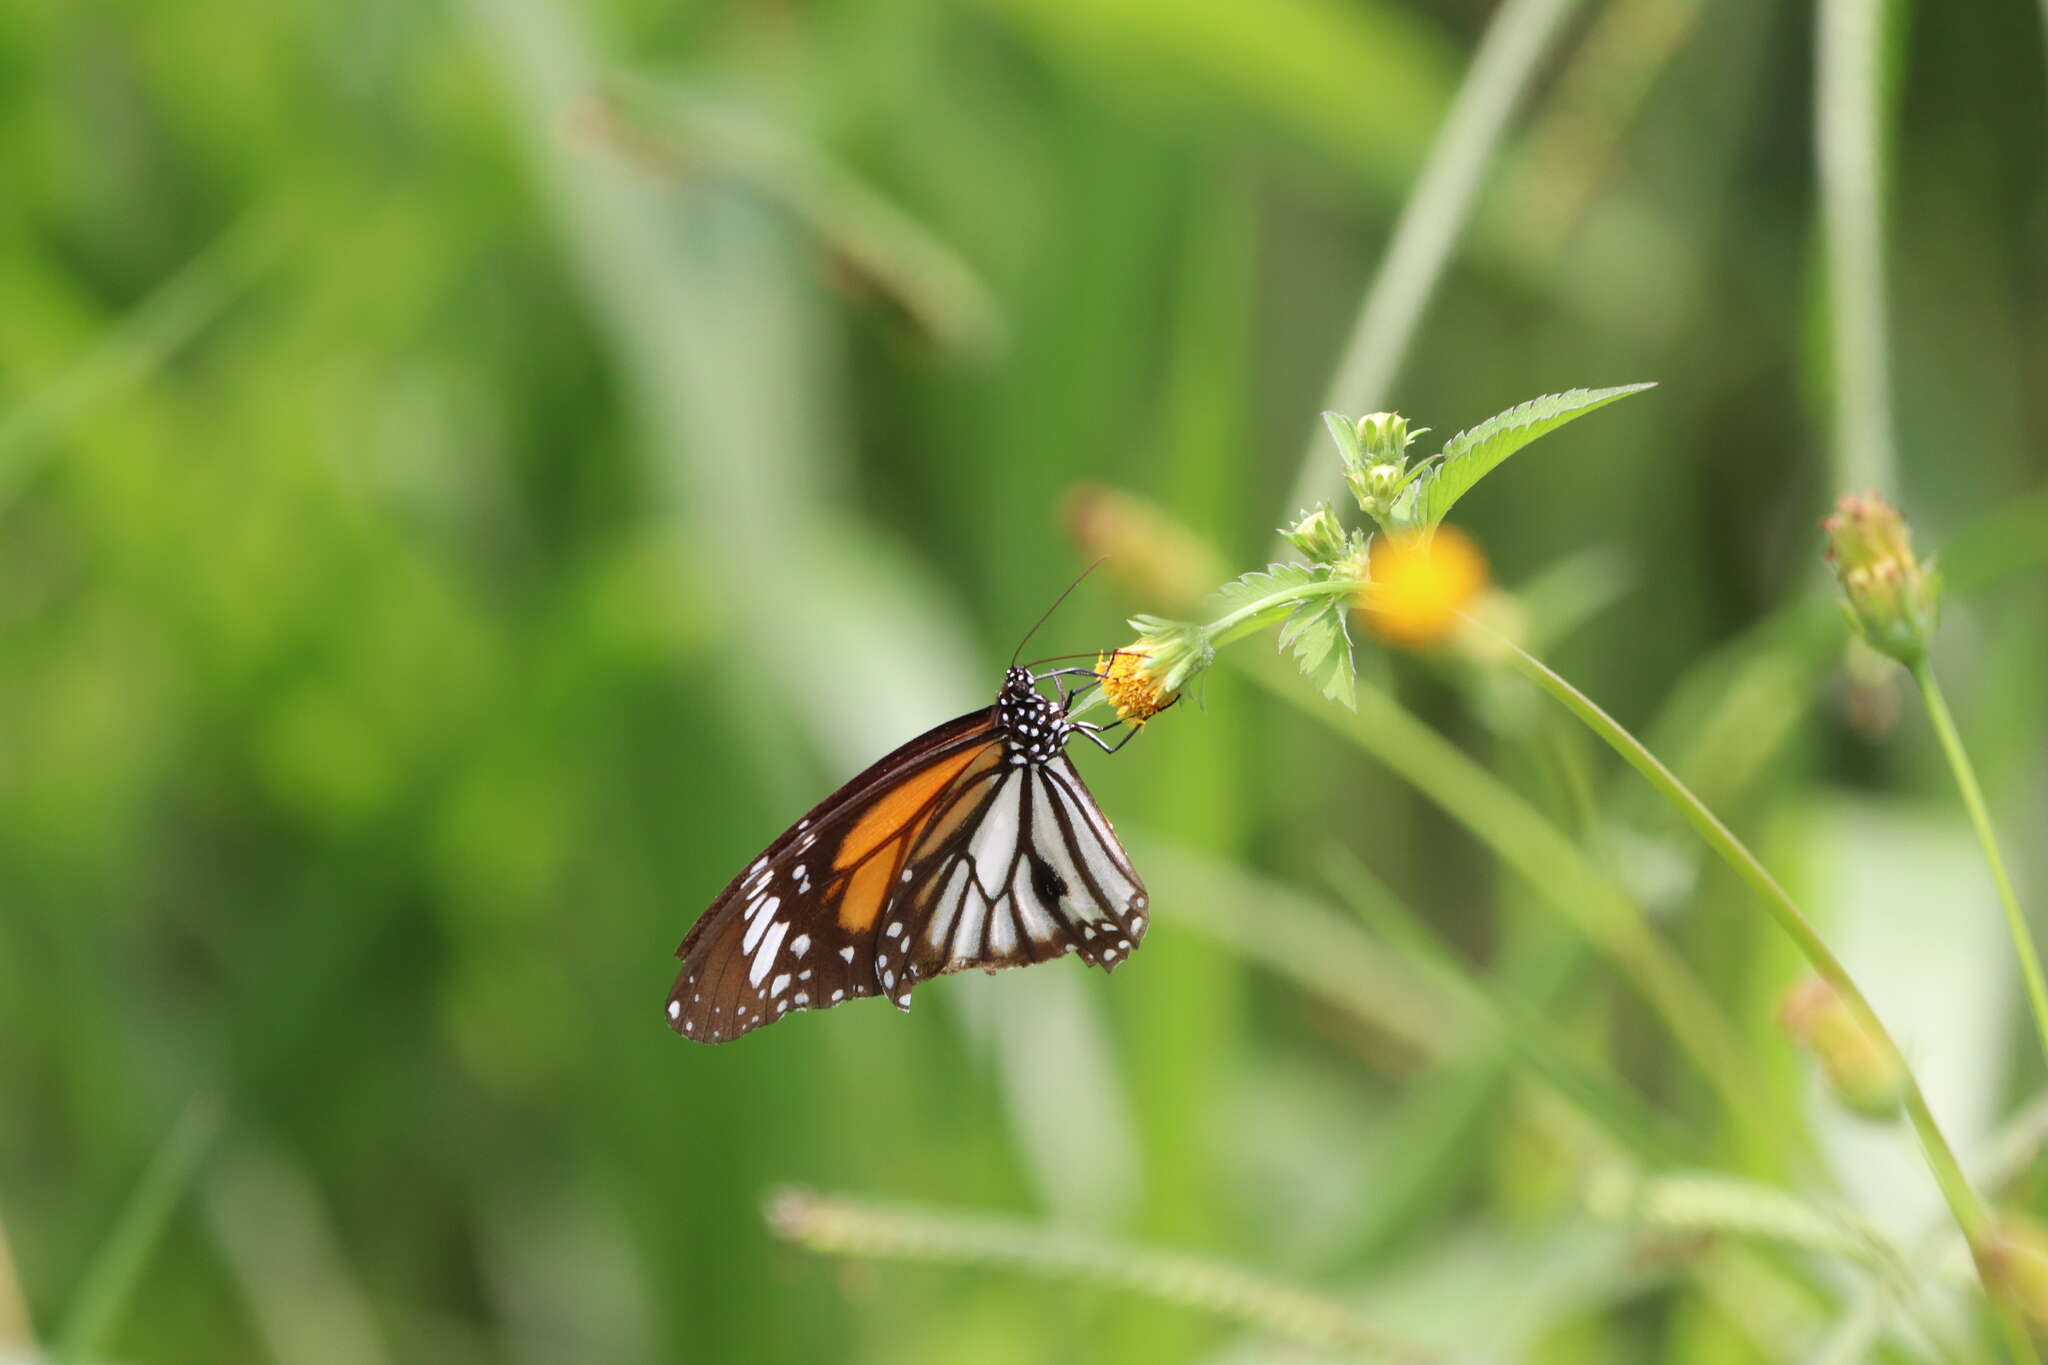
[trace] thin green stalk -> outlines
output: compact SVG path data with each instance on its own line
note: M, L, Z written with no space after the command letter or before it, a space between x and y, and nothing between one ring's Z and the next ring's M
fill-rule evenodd
M127 1306L172 1216L190 1186L219 1126L219 1111L210 1101L191 1101L152 1157L118 1220L87 1269L55 1338L51 1356L58 1362L79 1361L95 1355Z
M34 1333L25 1295L16 1276L4 1226L0 1224L0 1348L28 1348L34 1344Z
M1623 726L1549 667L1496 632L1474 621L1473 626L1501 645L1518 670L1573 713L1642 775L1695 829L1707 843L1760 897L1774 920L1874 1039L1897 1059L1904 1082L1904 1107L1921 1143L1928 1165L1969 1247L1985 1292L1998 1312L2016 1359L2032 1362L2038 1359L2012 1306L1996 1287L1996 1276L1984 1259L1993 1231L1993 1218L1970 1184L1927 1103L1919 1083L1890 1034L1842 963L1797 905L1743 843L1689 789Z
M292 220L285 210L268 206L251 211L220 234L138 306L110 325L95 347L64 372L36 385L27 400L0 414L0 509L12 504L56 449L63 430L152 377L241 297L282 255L291 235Z
M1352 327L1322 408L1357 413L1382 404L1428 302L1469 216L1514 111L1551 48L1555 36L1578 7L1578 0L1507 0L1498 7L1398 222ZM1335 484L1320 428L1308 444L1285 512L1312 505Z
M1837 488L1896 492L1883 269L1883 209L1881 193L1881 61L1887 5L1883 0L1822 0L1818 8L1816 95L1816 143L1828 277L1829 320L1834 381L1833 482Z
M1624 974L1718 1094L1750 1151L1770 1165L1791 1135L1757 1110L1753 1071L1740 1040L1721 1009L1681 959L1651 931L1628 893L1588 862L1568 836L1474 760L1378 690L1362 683L1356 689L1354 712L1315 702L1293 683L1294 674L1275 656L1241 660L1250 676L1276 695L1346 736L1460 822L1530 884L1540 897L1620 966Z
M1580 1060L1539 1007L1511 982L1485 979L1430 929L1426 922L1347 849L1333 847L1325 864L1327 880L1370 929L1396 949L1409 969L1416 969L1464 1014L1466 1025L1508 1058L1518 1058L1565 1103L1638 1158L1666 1165L1700 1160L1700 1140L1671 1117L1634 1094L1612 1076Z
M2021 968L2043 1054L2048 1057L2048 984L2044 984L2042 966L1997 842L1989 811L1972 764L1930 664L1924 659L1910 670L1920 691L1991 870L2006 915L2007 925Z

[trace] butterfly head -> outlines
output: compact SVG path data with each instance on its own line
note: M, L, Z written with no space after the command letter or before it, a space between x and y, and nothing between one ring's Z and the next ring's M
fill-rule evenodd
M1063 751L1073 728L1060 705L1038 692L1033 674L1023 667L1011 667L1006 672L1003 686L996 703L996 724L1012 747L1012 754L1034 764L1049 761Z

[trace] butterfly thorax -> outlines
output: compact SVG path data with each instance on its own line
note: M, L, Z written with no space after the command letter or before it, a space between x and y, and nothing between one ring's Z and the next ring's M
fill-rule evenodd
M1074 729L1060 705L1039 693L1028 670L1014 667L1006 672L1004 683L996 703L995 725L1008 743L1010 764L1043 764L1060 755Z

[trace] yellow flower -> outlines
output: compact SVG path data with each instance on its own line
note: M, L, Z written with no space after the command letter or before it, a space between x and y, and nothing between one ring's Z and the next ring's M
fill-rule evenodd
M1452 527L1441 527L1432 535L1384 536L1375 543L1370 556L1370 582L1360 596L1360 607L1367 626L1385 642L1408 649L1426 649L1441 643L1455 631L1464 608L1488 585L1488 570L1484 557L1470 538Z
M1161 679L1149 666L1155 641L1142 637L1137 643L1098 658L1096 671L1100 675L1103 694L1112 703L1121 719L1135 726L1141 726L1151 717L1173 703L1178 694L1164 690Z

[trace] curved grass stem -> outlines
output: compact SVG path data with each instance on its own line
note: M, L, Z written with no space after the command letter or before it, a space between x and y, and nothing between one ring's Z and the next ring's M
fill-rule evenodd
M1275 656L1239 660L1253 680L1348 738L1461 823L1533 888L1541 899L1614 961L1718 1095L1750 1154L1764 1165L1775 1165L1795 1137L1758 1110L1752 1068L1741 1041L1723 1011L1687 966L1651 929L1628 893L1587 861L1569 837L1473 759L1384 694L1362 683L1356 688L1354 712L1315 703L1293 683L1293 671Z
M764 1212L773 1233L817 1253L854 1257L1007 1268L1116 1288L1174 1305L1200 1310L1314 1347L1339 1350L1359 1358L1412 1364L1432 1358L1413 1347L1389 1338L1341 1302L1238 1266L1108 1241L1018 1220L937 1212L826 1195L798 1189L775 1192Z
M1966 1240L1984 1290L1997 1311L2015 1360L2038 1361L2033 1346L1986 1258L1995 1231L1992 1215L1970 1184L1930 1108L1917 1079L1883 1023L1841 961L1798 906L1763 865L1699 798L1628 730L1556 672L1505 637L1468 617L1470 624L1499 645L1518 670L1573 713L1632 766L1689 822L1707 843L1759 896L1768 912L1817 973L1842 999L1871 1037L1896 1058L1905 1082L1904 1105L1932 1174Z
M1998 844L1986 801L1971 762L1930 664L1924 659L1911 669L1996 883L2026 987L2033 1018L2044 1056L2048 1058L2048 989L2024 913L2019 904Z

